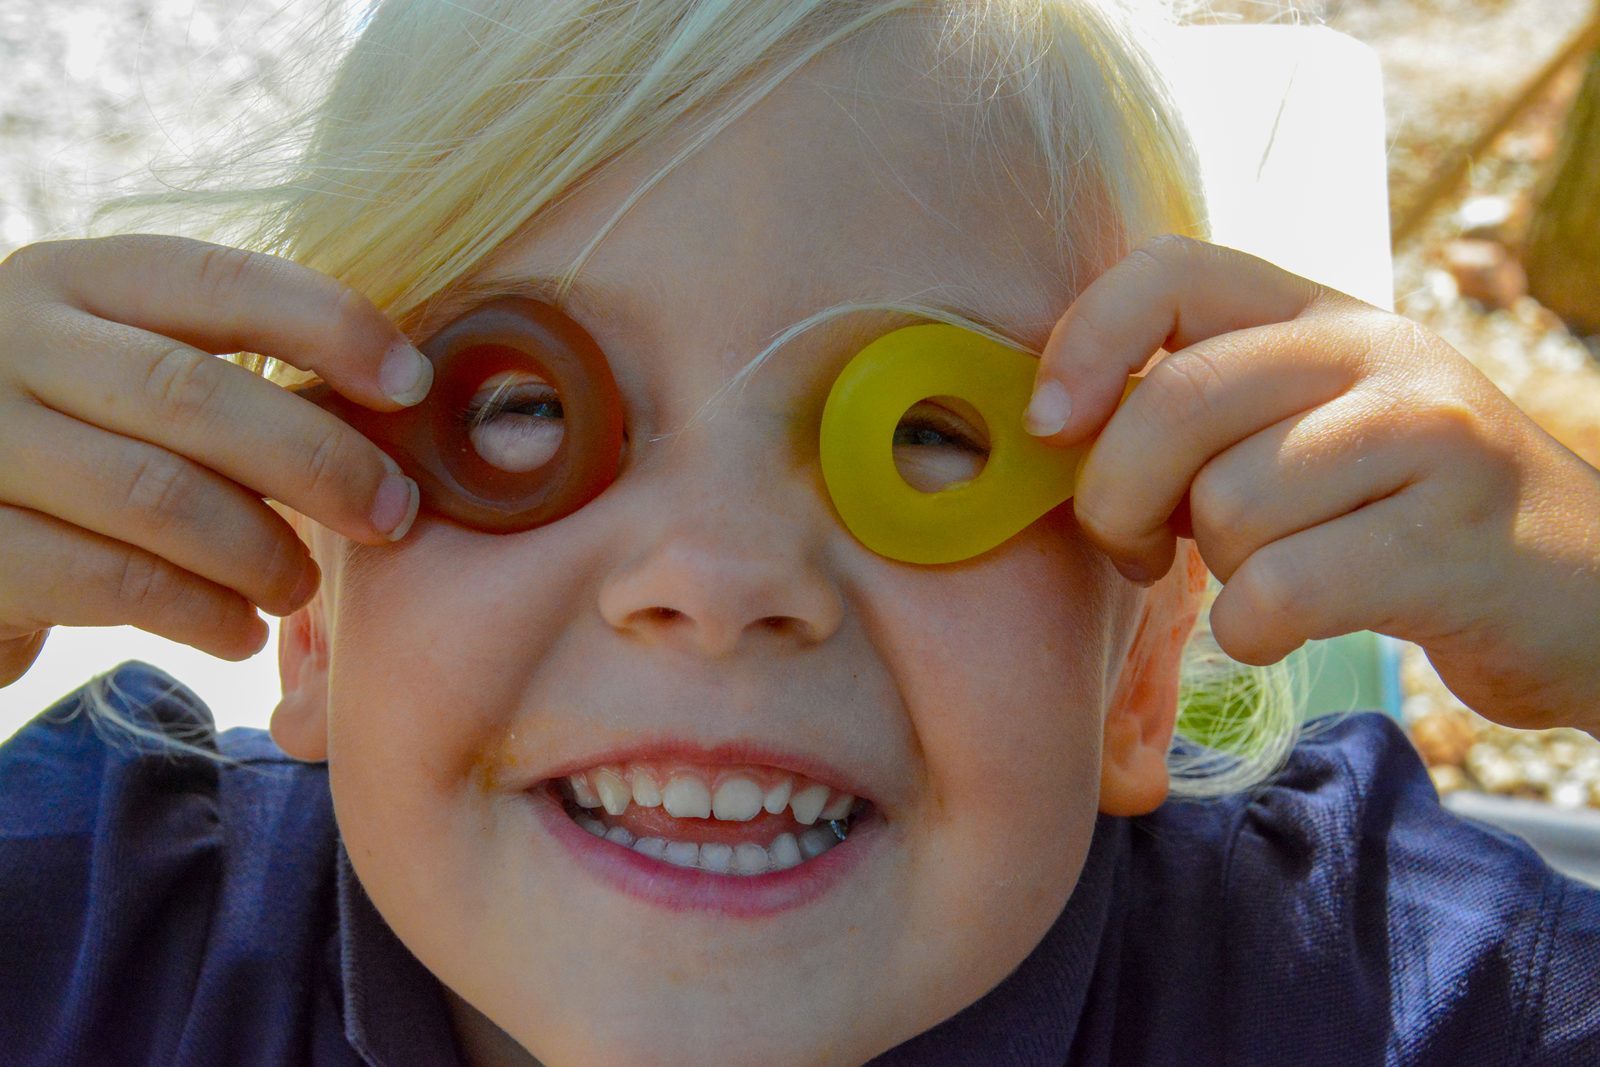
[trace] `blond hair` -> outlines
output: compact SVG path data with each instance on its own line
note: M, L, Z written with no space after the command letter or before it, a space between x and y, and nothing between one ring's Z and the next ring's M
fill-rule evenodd
M629 152L671 129L691 134L664 167L637 187L568 267L558 300L611 228L652 185L822 50L870 30L896 28L889 16L919 16L951 107L972 107L999 147L1030 152L1049 180L1045 204L1036 206L1053 225L1064 283L1069 294L1149 237L1169 233L1207 235L1196 157L1161 72L1160 54L1177 12L1159 0L552 0L386 0L371 11L313 107L212 163L175 190L115 199L96 212L96 222L136 211L146 218L182 216L181 232L284 256L337 278L365 295L405 330L422 320L432 299L469 273L521 227ZM1191 641L1197 650L1184 674L1184 710L1178 728L1188 738L1172 752L1173 796L1215 796L1258 784L1277 767L1293 742L1300 721L1286 667L1218 669L1214 647ZM837 304L788 326L727 385L734 386L794 335L839 314L868 309L899 310L958 325L1035 354L1025 343L948 311L911 302ZM300 371L245 352L234 359L278 381L293 381Z

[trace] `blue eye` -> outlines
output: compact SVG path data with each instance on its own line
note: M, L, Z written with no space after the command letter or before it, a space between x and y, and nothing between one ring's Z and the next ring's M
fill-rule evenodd
M904 481L917 491L933 493L976 478L984 468L989 452L986 434L966 419L940 404L924 401L910 407L894 428L892 440L895 466ZM971 417L981 426L981 421L974 411Z
M547 383L527 375L515 377L503 375L485 382L478 392L458 415L461 424L470 427L477 427L492 421L502 414L514 414L545 419L561 419L564 414L559 394Z
M942 447L952 447L972 452L981 453L987 451L963 435L953 433L918 420L903 420L896 428L892 440L893 446Z
M474 402L463 411L461 418L465 425L475 427L491 421L504 414L510 414L547 419L563 419L563 408L558 396L551 390L543 395L508 402L507 400Z
M911 408L895 427L892 442L894 446L953 448L985 457L989 450L983 435L966 424L955 415L936 405L922 403Z
M531 472L551 462L565 435L563 403L558 392L543 380L528 374L500 374L486 381L456 415L479 457L495 468L514 473ZM923 491L930 492L976 476L988 454L986 435L946 408L926 401L913 406L895 427L892 443L896 449L914 449L897 461L906 480Z
M457 415L458 422L465 428L475 450L484 461L499 469L516 473L532 471L550 462L564 438L564 410L559 394L547 383L528 375L500 375L487 381Z

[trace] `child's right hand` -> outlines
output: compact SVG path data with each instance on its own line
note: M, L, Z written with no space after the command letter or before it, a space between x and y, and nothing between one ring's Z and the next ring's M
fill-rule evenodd
M377 446L326 411L214 354L251 350L317 374L341 394L379 411L419 402L432 380L431 366L368 300L334 279L285 259L181 238L132 235L28 245L0 263L0 605L0 687L18 679L35 660L52 625L131 625L234 661L262 648L268 630L251 605L284 616L311 599L320 571L290 525L262 499L267 496L359 543L384 544L403 535L417 511L417 488Z

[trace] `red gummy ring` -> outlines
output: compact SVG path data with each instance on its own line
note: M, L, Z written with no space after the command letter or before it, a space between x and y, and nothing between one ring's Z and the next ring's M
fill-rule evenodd
M419 348L434 366L434 383L427 397L414 407L388 413L374 411L339 395L325 382L291 390L345 421L388 453L419 486L420 507L479 530L498 533L519 532L556 521L588 503L614 481L620 462L624 423L620 394L600 347L582 327L549 304L518 297L502 297L470 310L442 328ZM510 472L486 462L473 447L463 415L483 383L494 374L518 371L537 374L561 396L564 436L550 460L531 472Z

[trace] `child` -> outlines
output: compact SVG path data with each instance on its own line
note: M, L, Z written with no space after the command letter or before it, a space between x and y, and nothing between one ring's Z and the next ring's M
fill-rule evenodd
M261 228L236 248L141 234L25 247L0 267L0 636L5 681L24 673L52 626L129 622L238 660L264 642L251 604L284 616L278 653L284 692L270 729L214 735L205 707L153 669L130 663L33 721L0 751L0 1045L7 1063L677 1064L1595 1063L1600 1055L1600 894L1554 874L1522 843L1446 815L1397 727L1377 714L1350 715L1241 780L1221 799L1202 777L1169 801L1169 765L1198 751L1173 737L1181 658L1208 568L1226 583L1211 615L1217 641L1239 660L1266 665L1311 638L1369 627L1419 642L1461 698L1501 723L1600 729L1600 476L1542 433L1447 346L1420 328L1246 256L1205 244L1192 168L1134 9L1106 0L963 3L669 0L622 4L384 0L340 70L294 174L256 192ZM954 323L1041 355L1029 426L1054 447L1090 443L1075 497L988 552L946 565L914 565L866 550L831 510L816 447L828 388L853 354L891 330L931 319ZM617 390L625 435L614 473L592 498L528 530L492 533L425 506L417 478L335 414L279 386L313 374L370 412L444 414L484 461L534 477L556 460L575 397L530 374L500 376L466 413L416 351L508 295ZM986 438L960 403L932 400L908 410L894 452L905 478L934 490L978 475ZM202 352L271 356L271 382ZM1114 412L1128 375L1168 350Z

